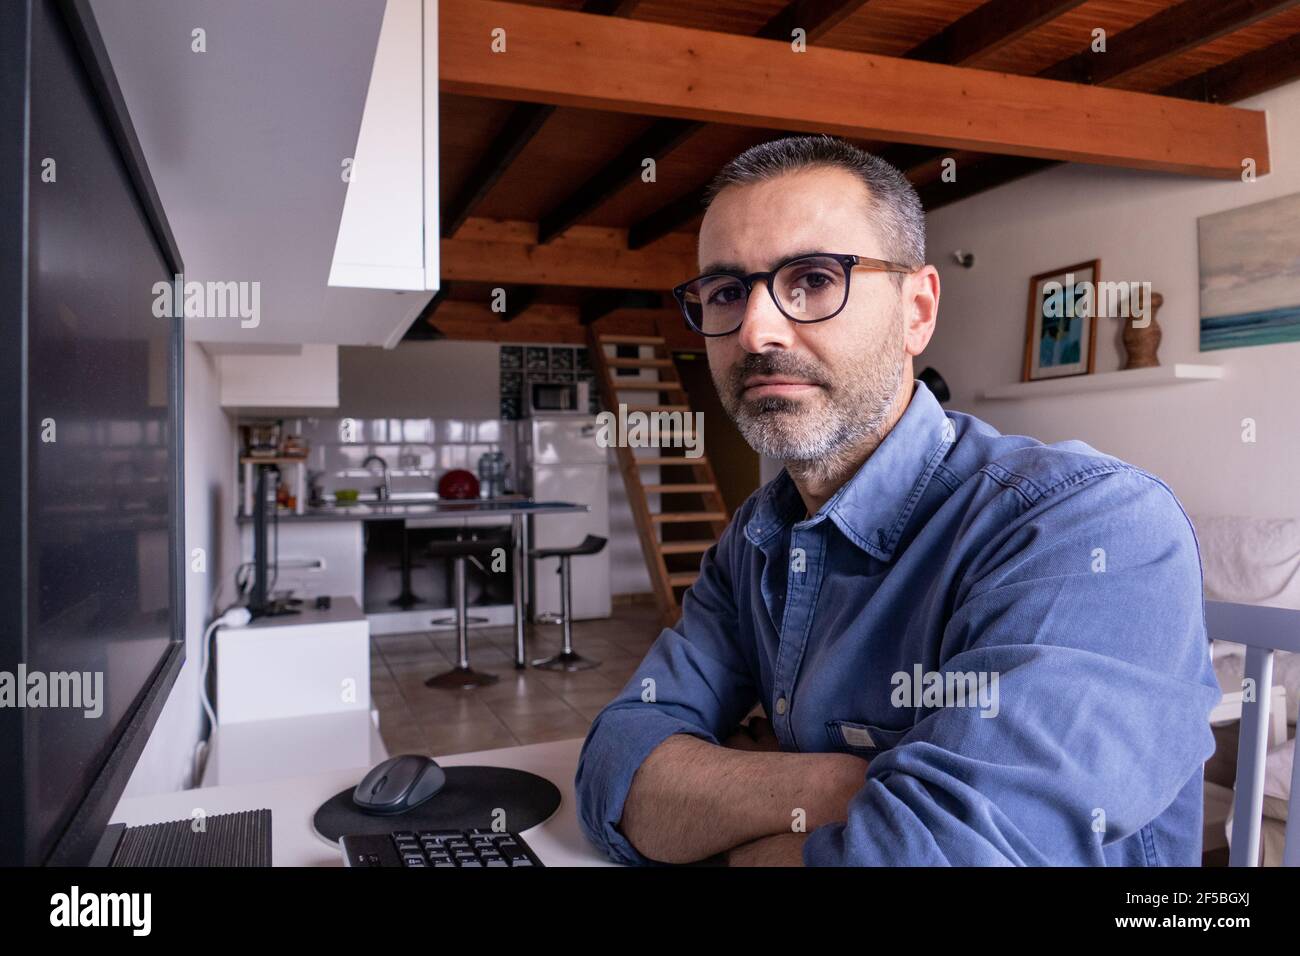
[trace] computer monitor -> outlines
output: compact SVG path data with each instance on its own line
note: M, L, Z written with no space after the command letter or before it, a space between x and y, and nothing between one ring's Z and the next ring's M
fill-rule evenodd
M89 863L183 661L184 577L182 558L182 329L171 307L183 268L87 0L6 0L0 33L0 387L6 422L0 430L0 853L0 864Z

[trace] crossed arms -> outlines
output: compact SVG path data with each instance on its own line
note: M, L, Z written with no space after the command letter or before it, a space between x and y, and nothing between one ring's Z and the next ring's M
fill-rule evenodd
M782 753L766 718L757 717L720 746L683 733L670 736L658 745L638 768L624 806L620 827L625 837L648 859L666 863L690 863L725 852L728 865L801 865L806 833L826 823L846 820L848 802L863 787L868 761L853 755L830 753Z

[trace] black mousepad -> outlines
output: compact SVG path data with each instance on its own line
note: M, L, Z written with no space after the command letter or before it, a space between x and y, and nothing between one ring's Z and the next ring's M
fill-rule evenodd
M396 830L491 829L504 810L503 824L507 831L519 833L547 820L561 804L560 790L548 780L535 774L515 769L481 766L445 766L446 783L438 793L420 806L401 814L375 815L362 812L352 802L353 786L337 794L318 808L313 819L314 830L327 842L336 843L343 835L386 834Z

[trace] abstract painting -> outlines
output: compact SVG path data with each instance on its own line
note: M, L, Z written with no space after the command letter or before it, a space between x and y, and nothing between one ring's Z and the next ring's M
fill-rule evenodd
M1200 287L1200 351L1300 341L1300 193L1199 218L1198 223Z

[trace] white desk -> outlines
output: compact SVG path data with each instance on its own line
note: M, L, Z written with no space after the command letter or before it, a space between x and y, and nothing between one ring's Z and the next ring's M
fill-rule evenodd
M279 778L319 775L333 769L350 771L359 766L373 767L389 756L381 737L373 713L362 710L347 710L295 717L221 724L212 730L200 788L262 783Z
M124 799L118 804L111 821L132 826L191 818L197 808L208 814L265 808L272 811L272 863L276 866L342 866L341 851L317 836L310 823L318 806L343 789L354 786L370 767L360 767L350 770L333 770L316 774L239 785L211 787ZM545 866L590 866L613 865L586 840L578 825L573 780L583 739L574 739L437 758L441 766L482 765L513 768L533 772L550 780L561 792L561 804L551 818L521 834Z

